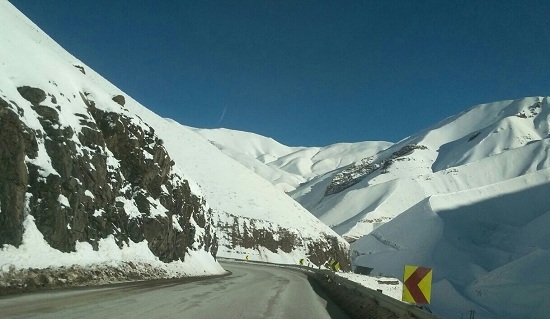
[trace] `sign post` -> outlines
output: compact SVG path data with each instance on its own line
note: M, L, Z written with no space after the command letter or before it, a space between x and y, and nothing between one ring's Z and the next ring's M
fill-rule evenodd
M430 304L431 294L432 272L431 268L422 267L406 265L404 272L403 289L402 300L408 302L416 304Z

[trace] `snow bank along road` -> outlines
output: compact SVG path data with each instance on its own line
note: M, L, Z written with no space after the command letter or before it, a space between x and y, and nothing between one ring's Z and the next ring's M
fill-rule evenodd
M172 281L144 282L110 286L52 291L10 296L0 298L0 318L133 318L311 318L349 318L334 303L326 298L322 292L316 293L310 284L306 275L298 271L281 268L247 264L223 263L224 268L232 272L229 276L215 278L192 282Z

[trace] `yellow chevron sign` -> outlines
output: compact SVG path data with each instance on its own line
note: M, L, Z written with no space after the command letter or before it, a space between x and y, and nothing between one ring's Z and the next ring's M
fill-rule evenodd
M429 304L431 297L432 269L423 267L405 265L402 300L408 302L418 304Z

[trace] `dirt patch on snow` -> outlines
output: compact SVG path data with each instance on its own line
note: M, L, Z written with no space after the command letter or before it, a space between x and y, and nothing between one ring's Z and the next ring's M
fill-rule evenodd
M4 265L0 271L0 296L10 294L52 289L71 287L100 285L124 282L129 282L151 280L181 278L192 278L180 273L171 272L148 263L120 262L115 263L84 266L75 265L68 267L63 266L55 268L51 267L43 269L32 268L17 270L11 265Z

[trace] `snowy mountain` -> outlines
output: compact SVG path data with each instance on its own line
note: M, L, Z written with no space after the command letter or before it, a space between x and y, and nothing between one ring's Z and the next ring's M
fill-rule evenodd
M173 121L160 117L141 105L63 49L8 2L0 1L0 119L3 129L0 133L0 154L2 158L0 186L0 264L3 272L28 267L66 266L74 263L84 265L109 261L161 263L173 262L185 274L210 274L224 272L214 259L214 255L281 262L296 263L303 257L315 264L322 264L330 258L337 258L345 268L349 256L349 244L284 193L225 154L191 129Z
M336 169L347 166L361 159L374 155L392 145L388 142L376 142L342 143L331 145L327 147L288 147L270 138L251 133L225 129L194 129L194 131L208 140L226 154L238 161L282 190L288 192L295 190L299 185L305 183L318 176L323 175Z
M353 216L344 216L359 220L355 225L339 224L339 232L359 239L351 245L355 255L355 264L374 268L374 272L401 276L404 263L434 267L433 307L450 317L465 311L464 307L476 308L479 316L499 318L545 318L549 310L550 278L544 271L544 264L550 261L548 229L550 225L550 213L548 196L550 176L549 98L535 97L480 105L400 142L370 161L371 167L380 167L354 176L358 181L340 193L325 195L320 199L321 205L311 203L313 207L320 207L323 203L337 201L339 205L353 205L346 196L360 194L376 205ZM405 147L413 145L426 147L394 158L388 166L388 159ZM324 214L334 214L334 207L323 211ZM336 174L331 178L331 183L339 183ZM376 218L383 224L376 228Z
M14 275L16 270L29 267L38 268L120 262L147 265L153 264L177 275L219 274L224 272L215 259L217 244L211 212L196 184L185 177L152 127L128 109L136 103L124 97L122 92L104 80L95 77L90 69L66 52L7 1L0 1L0 123L2 127L0 134L0 246L0 264L4 273Z
M220 148L276 185L278 181L275 172L284 171L279 176L292 176L293 183L286 183L287 190L296 187L289 194L316 216L352 243L353 264L374 269L373 273L401 278L405 263L434 268L433 309L446 317L457 317L472 309L476 309L476 318L544 318L549 311L550 279L543 266L550 261L550 213L548 195L550 188L550 98L533 97L479 105L392 145L380 143L365 147L362 153L353 155L354 145L347 146L350 152L336 152L322 159L337 164L344 153L352 162L348 165L335 165L324 171L310 170L312 158L307 148L288 148L272 142L265 144L266 139L239 132L215 130L198 132ZM294 165L273 165L292 153ZM296 163L309 163L301 166Z
M394 144L385 142L342 143L326 147L289 147L257 134L221 129L209 130L191 128L155 115L59 46L5 0L0 2L0 152L0 271L5 275L17 268L98 264L110 261L150 263L180 274L210 274L223 272L212 255L291 263L305 257L318 266L331 257L346 261L349 245L340 235L351 242L353 264L373 269L372 273L401 278L405 263L433 268L432 310L445 317L457 318L475 308L477 318L546 318L550 308L550 277L544 266L550 261L550 199L550 98L536 97L478 105Z

